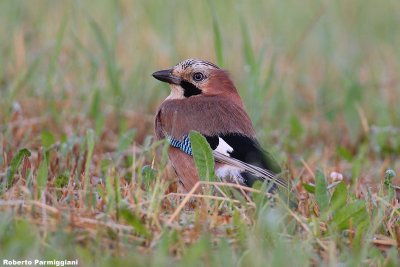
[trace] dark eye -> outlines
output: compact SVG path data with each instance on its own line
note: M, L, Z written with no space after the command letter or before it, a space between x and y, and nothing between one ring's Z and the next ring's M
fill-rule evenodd
M193 80L196 81L200 81L204 80L205 77L204 74L201 73L201 72L197 72L193 74Z

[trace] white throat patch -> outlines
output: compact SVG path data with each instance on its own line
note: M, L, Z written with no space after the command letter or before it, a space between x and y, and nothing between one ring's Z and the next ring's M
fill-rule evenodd
M171 90L170 95L165 99L181 99L185 98L184 96L184 92L183 88L179 85L171 84L170 86Z

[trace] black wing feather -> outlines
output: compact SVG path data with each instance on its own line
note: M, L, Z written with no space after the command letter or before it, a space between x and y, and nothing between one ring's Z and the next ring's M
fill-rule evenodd
M215 150L219 143L219 138L222 138L227 144L233 148L232 152L228 152L229 156L240 161L260 168L277 174L281 172L281 168L272 156L267 152L263 150L256 139L238 134L233 133L229 134L224 134L217 136L205 136L210 145L213 150ZM248 172L245 172L242 174L245 179L248 186L251 186L255 181L260 179L260 178Z

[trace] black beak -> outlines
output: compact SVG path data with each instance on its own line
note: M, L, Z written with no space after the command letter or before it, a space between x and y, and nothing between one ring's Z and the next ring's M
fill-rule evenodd
M174 84L179 85L181 81L181 79L180 78L173 75L172 74L172 69L169 69L165 70L161 70L153 73L152 76L158 80L171 84Z

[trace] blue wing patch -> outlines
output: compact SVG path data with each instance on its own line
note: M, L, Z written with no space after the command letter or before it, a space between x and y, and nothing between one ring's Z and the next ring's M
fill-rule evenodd
M178 148L185 153L192 156L192 150L189 135L184 135L186 136L183 136L182 140L175 139L175 138L171 136L167 136L167 139L171 146L177 148Z

